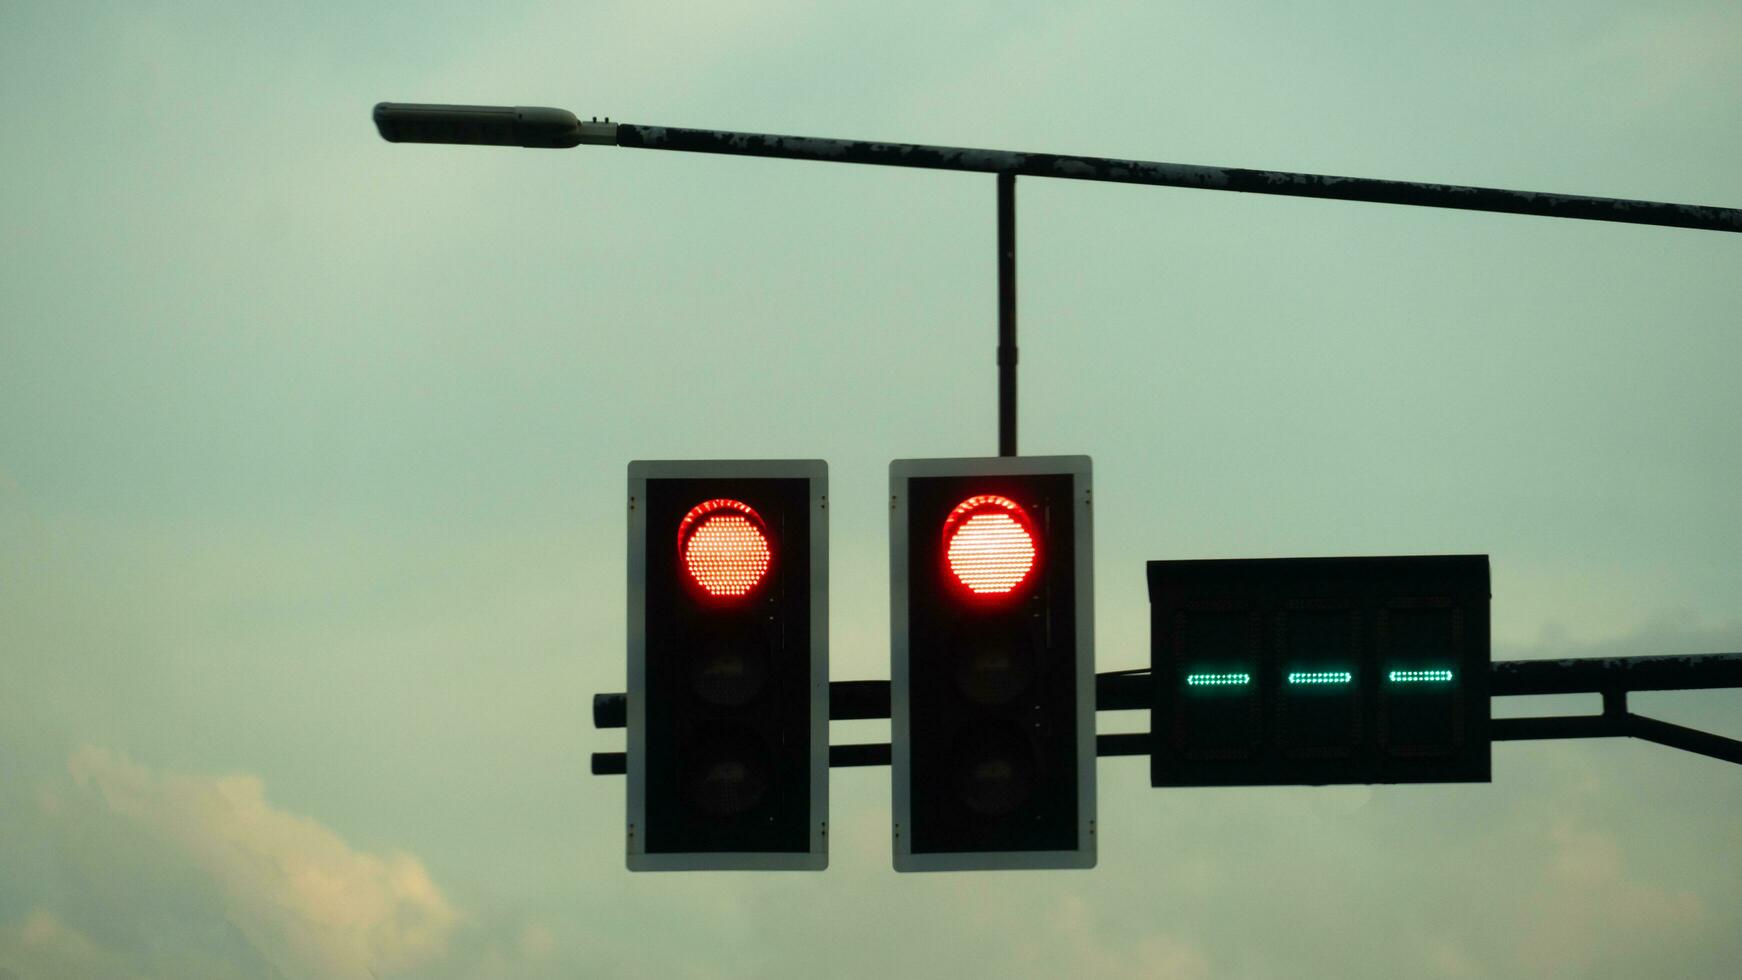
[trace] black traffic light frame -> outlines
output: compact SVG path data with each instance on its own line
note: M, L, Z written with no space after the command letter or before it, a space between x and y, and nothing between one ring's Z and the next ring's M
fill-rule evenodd
M710 460L702 461L634 461L628 466L628 642L626 863L630 871L697 870L823 870L828 861L828 584L827 467L822 460ZM773 552L766 585L773 591L736 610L727 605L710 608L679 568L678 528L686 509L714 497L746 498L767 522ZM722 716L710 730L746 729L774 738L769 760L772 799L741 812L708 814L682 802L678 786L684 769L683 743L696 744L711 713ZM679 660L696 654L703 633L720 628L768 642L768 689L757 701L721 707L698 702L682 681ZM718 627L706 621L720 615Z
M1096 846L1091 464L1087 456L897 460L890 464L891 522L891 729L893 865L897 871L919 871L1094 867ZM1039 556L1033 594L1004 609L982 612L951 592L942 563L944 522L957 499L988 492L1019 499L1037 525ZM980 731L1017 737L1033 751L1034 797L1008 813L952 811L935 791L944 777L944 755L967 730L957 711L983 726ZM1031 685L1018 700L975 704L966 696L951 700L942 662L916 659L955 642L972 643L986 631L1026 636L1035 643Z
M1154 560L1147 567L1151 609L1152 786L1300 785L1483 782L1491 781L1489 714L1489 563L1486 555Z

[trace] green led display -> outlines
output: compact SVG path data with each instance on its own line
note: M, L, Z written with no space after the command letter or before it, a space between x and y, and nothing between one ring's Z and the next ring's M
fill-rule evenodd
M1186 682L1188 686L1241 686L1250 683L1251 677L1246 673L1195 673L1187 675Z
M1431 669L1427 670L1394 670L1389 672L1387 680L1397 683L1435 682L1450 682L1453 678L1453 671L1444 669Z
M1350 682L1352 678L1351 672L1325 671L1314 672L1290 672L1287 676L1288 684L1341 684Z

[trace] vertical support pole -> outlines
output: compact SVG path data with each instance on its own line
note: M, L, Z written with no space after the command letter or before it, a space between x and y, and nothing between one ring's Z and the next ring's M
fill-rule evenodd
M1627 697L1628 691L1624 688L1614 688L1602 690L1603 715L1607 718L1614 719L1624 719L1628 714Z
M997 179L999 333L997 352L998 378L999 456L1017 456L1017 402L1016 283L1015 174L999 173Z

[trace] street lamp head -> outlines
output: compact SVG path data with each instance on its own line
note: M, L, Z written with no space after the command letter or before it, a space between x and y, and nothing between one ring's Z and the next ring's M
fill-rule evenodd
M599 124L583 124L569 111L556 108L410 104L381 102L374 107L373 118L380 135L390 142L515 146L534 148L567 148L583 143L615 143L614 133L607 134Z

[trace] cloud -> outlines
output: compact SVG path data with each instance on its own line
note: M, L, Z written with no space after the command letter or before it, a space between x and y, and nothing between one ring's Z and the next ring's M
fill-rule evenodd
M1676 5L1643 5L1569 22L1557 43L1522 47L1509 69L1492 72L1494 78L1505 79L1507 91L1546 102L1555 111L1544 121L1551 129L1563 122L1575 122L1578 128L1563 131L1572 136L1603 124L1635 130L1643 126L1676 125L1701 118L1722 119L1731 111L1737 71L1736 39L1742 36L1742 12L1734 4L1696 3Z
M519 941L520 952L531 960L543 960L550 957L556 946L555 936L549 927L540 923L530 923L522 930Z
M1057 912L1051 919L1051 929L1041 932L1039 940L1024 958L1034 963L1056 958L1060 969L1057 975L1114 980L1130 977L1144 977L1159 980L1200 980L1211 976L1209 961L1200 949L1176 936L1161 932L1153 932L1132 938L1123 943L1110 941L1098 926L1093 907L1079 895L1061 897Z
M287 977L365 978L411 970L444 958L459 915L416 857L401 852L382 856L354 849L324 825L269 804L260 778L246 774L214 777L156 773L104 749L86 747L73 754L68 766L76 784L96 792L108 817L116 818L131 844L157 850L171 865L196 871L215 891L222 913L264 962ZM37 934L51 927L36 925Z
M1615 836L1563 822L1551 829L1553 855L1531 907L1518 964L1532 977L1591 976L1596 965L1636 962L1643 968L1671 950L1686 947L1705 923L1707 911L1699 896L1632 879L1624 873L1623 853Z
M1621 23L1591 44L1586 57L1628 83L1622 102L1623 108L1641 114L1659 109L1671 99L1702 96L1708 88L1733 72L1737 37L1742 34L1742 13L1725 4L1670 15L1638 16Z
M0 850L0 980L114 977L120 980L232 980L393 977L535 980L580 975L630 975L645 956L612 946L618 936L594 935L553 909L535 910L500 896L461 902L437 883L419 857L393 849L360 849L317 820L272 803L259 776L194 774L153 769L107 749L86 747L60 757L56 772L0 785L0 813L7 814ZM30 773L10 752L0 737L0 771ZM678 968L645 975L682 976ZM685 953L674 950L673 962L681 967Z
M4 468L0 468L0 546L13 547L22 544L24 536L32 523L32 518L20 485Z
M131 970L111 951L101 948L89 937L69 926L48 910L37 909L21 922L0 928L0 980L33 980L40 977L102 977L117 980L134 980L140 976Z

